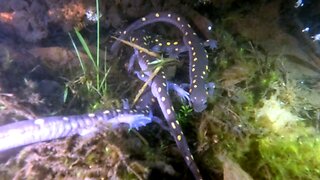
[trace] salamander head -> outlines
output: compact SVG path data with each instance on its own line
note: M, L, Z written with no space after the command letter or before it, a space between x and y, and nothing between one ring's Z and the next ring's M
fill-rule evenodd
M196 91L192 91L190 94L190 100L193 108L195 112L201 112L205 110L207 106L207 99L208 97L213 95L215 87L215 84L212 82L210 82L205 85L205 91L206 96L203 96L204 92L203 93L204 89Z
M195 112L201 112L205 110L207 106L207 97L200 98L200 100L197 96L193 96L192 98L191 96L191 100L192 106Z

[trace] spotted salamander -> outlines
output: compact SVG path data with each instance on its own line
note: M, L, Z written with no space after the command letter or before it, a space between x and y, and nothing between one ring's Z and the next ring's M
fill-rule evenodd
M171 58L177 58L179 55L180 54L188 51L188 49L185 45L178 41L172 41L174 42L163 40L157 38L153 40L157 43L151 50L155 52L160 53L164 52L165 53ZM216 49L217 47L217 42L214 40L211 39L207 40L200 44L204 47L208 47L211 49Z
M158 75L154 77L150 85L152 94L156 98L164 117L168 124L169 130L175 141L186 163L196 179L202 179L200 172L194 160L189 148L185 137L179 124L179 121L177 121L175 111L169 95L168 90L167 80L164 71L160 70ZM148 69L150 68L148 64L156 59L143 52L136 49L134 54L137 59L142 72L147 76L151 76L152 72ZM143 37L139 36L131 39L132 42L142 46L146 44ZM143 79L143 74L142 77Z
M60 138L69 137L76 134L83 136L97 132L102 126L100 125L111 125L112 127L116 127L122 123L128 124L130 128L138 129L140 127L152 122L154 120L159 121L157 117L153 116L149 110L140 110L123 108L125 109L107 110L101 112L89 114L68 116L57 116L41 118L33 120L26 120L0 126L0 151L4 151L9 149L43 141L46 141Z
M168 23L173 25L179 29L183 35L183 41L188 50L189 56L189 67L190 87L189 85L190 98L193 107L196 112L200 112L204 110L207 106L207 101L208 93L205 87L206 85L205 79L207 78L208 70L208 55L206 51L202 45L201 47L201 42L197 35L188 23L184 18L174 13L170 12L158 12L156 13L152 13L146 16L141 18L130 25L124 30L119 38L122 39L127 39L136 30L147 25L159 22ZM111 47L111 53L117 53L121 42L117 41Z

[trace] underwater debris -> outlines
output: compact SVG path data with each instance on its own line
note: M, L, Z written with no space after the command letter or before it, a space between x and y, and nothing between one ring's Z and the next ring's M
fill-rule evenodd
M282 102L278 99L278 94L274 94L276 95L272 95L269 99L264 99L263 102L263 106L260 108L256 110L256 120L258 124L269 129L271 129L275 132L283 131L285 129L289 128L297 122L302 120L303 119L299 117L290 112L290 109L286 108Z

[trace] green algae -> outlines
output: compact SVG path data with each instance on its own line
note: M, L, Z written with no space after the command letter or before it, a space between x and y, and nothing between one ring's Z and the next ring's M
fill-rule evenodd
M203 169L209 173L208 177L213 178L221 176L228 177L224 168L224 160L218 157L222 154L231 159L254 179L319 179L319 171L320 159L318 155L319 149L319 134L316 128L317 115L320 107L314 101L319 98L310 95L317 90L307 88L296 79L289 75L283 64L289 58L279 54L271 56L251 42L246 42L240 37L231 36L223 27L216 26L215 35L219 42L219 47L213 61L215 62L214 71L209 74L209 80L217 83L214 97L209 100L209 107L202 117L197 132L198 144L197 149L203 164ZM301 73L298 69L295 73Z

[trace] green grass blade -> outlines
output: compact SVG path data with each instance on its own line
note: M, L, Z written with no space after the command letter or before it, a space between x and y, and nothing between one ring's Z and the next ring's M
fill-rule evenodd
M69 36L71 40L73 46L76 52L76 54L80 63L81 68L84 74L86 74L86 67L84 65L79 52L77 47L70 33L68 33Z
M100 19L99 21L100 17L99 2L99 0L96 0L96 11L98 19L97 20L97 27L96 25L97 31L97 35L96 33L97 37L95 38L97 38L96 51L96 63L97 67L100 67Z
M68 86L66 85L64 90L63 99L63 104L64 102L65 104L68 97L69 92L68 94L69 90L68 92Z
M95 68L96 68L96 64L93 57L91 52L86 42L81 34L77 29L78 28L74 28L75 30L75 32L81 44L89 58L92 62Z
M96 0L96 14L97 18L96 31L97 29L96 38L96 56L95 63L96 85L96 89L98 89L99 90L101 86L100 79L101 79L100 74L100 42L100 13L99 4L99 0Z

